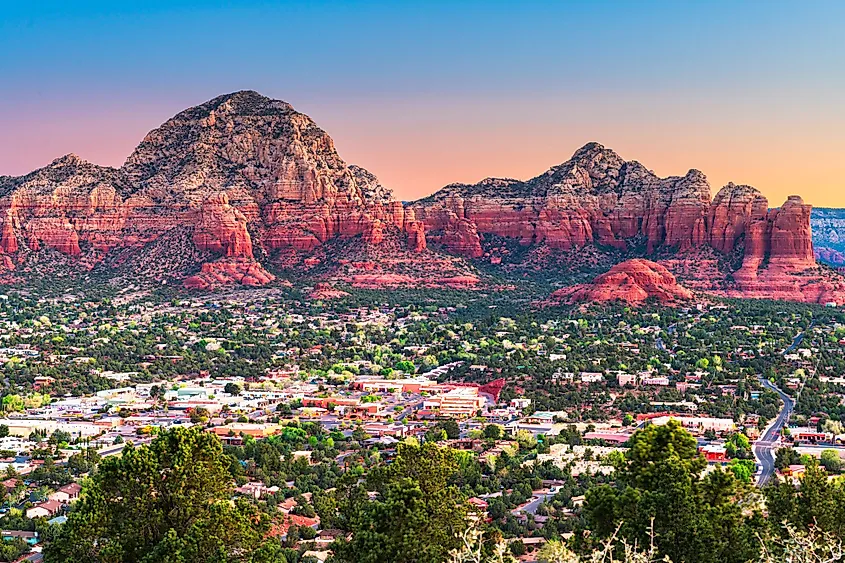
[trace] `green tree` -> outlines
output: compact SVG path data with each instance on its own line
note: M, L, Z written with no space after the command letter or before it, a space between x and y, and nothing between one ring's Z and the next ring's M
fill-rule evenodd
M742 483L750 484L752 480L752 477L755 471L755 463L753 460L745 459L732 459L727 468L732 472L735 478Z
M224 387L224 392L230 395L240 395L242 390L240 386L232 382L228 382Z
M440 421L437 425L437 427L442 428L446 433L448 439L455 439L459 438L460 434L460 429L458 423L452 419Z
M444 561L449 551L459 547L458 535L468 527L466 502L460 491L450 483L459 469L455 451L428 441L421 446L414 443L402 443L398 445L396 459L389 465L380 466L370 471L365 486L354 486L348 489L340 503L340 525L352 533L352 540L339 539L331 545L337 563L377 563L385 561L396 563L436 563ZM368 500L367 490L378 492L377 498L372 501Z
M788 447L777 449L775 456L775 467L781 471L790 465L799 464L800 456L794 448Z
M213 435L194 428L179 428L162 433L148 446L126 447L122 456L106 458L84 490L81 499L54 541L45 548L45 561L59 563L86 561L101 563L155 563L174 562L187 563L214 562L223 563L247 561L250 553L258 546L265 521L258 518L246 504L230 504L231 480L219 440Z
M488 439L498 440L502 438L504 434L503 428L497 424L489 424L484 427L483 432L483 436Z
M408 373L413 374L416 370L414 363L410 361L406 360L402 360L397 362L394 367L396 370Z
M14 394L4 395L0 403L2 406L3 411L10 412L16 412L24 410L24 400L18 395Z
M783 532L782 524L787 523L797 526L800 531L816 529L833 534L840 539L845 539L845 488L840 480L833 481L829 480L826 472L814 459L807 464L805 473L797 487L790 482L782 482L764 489L769 519L778 533Z
M601 538L609 538L618 532L622 539L638 545L649 545L652 526L659 552L675 561L710 563L744 562L756 558L759 547L755 533L758 527L759 514L745 515L740 506L744 491L732 473L715 470L702 477L706 462L698 453L696 440L674 420L662 426L653 425L632 435L623 466L617 469L615 486L602 485L588 489L584 511L588 525Z
M189 417L192 423L196 424L200 424L204 423L208 421L210 417L210 412L204 407L197 407L190 410Z
M828 473L837 473L841 471L843 463L838 451L833 449L828 449L821 452L820 463Z

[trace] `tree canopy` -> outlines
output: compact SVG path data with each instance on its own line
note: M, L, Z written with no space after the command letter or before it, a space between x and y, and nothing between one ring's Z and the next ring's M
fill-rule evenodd
M659 551L674 561L695 561L704 563L743 562L755 558L759 545L754 534L756 519L760 518L759 513L745 515L739 505L744 489L732 474L718 469L702 476L706 463L697 450L696 440L674 420L663 426L653 425L635 433L630 440L631 446L617 472L616 485L601 485L590 490L586 496L585 513L589 527L601 538L608 538L618 531L622 538L640 545L649 545L649 531L653 529Z
M99 466L99 470L85 486L81 499L56 539L47 546L44 553L46 562L148 563L171 562L187 563L216 562L222 563L249 561L250 553L259 545L264 522L245 505L230 503L231 477L227 470L220 442L215 436L197 429L178 429L167 431L155 438L149 446L126 446L122 456L104 459Z

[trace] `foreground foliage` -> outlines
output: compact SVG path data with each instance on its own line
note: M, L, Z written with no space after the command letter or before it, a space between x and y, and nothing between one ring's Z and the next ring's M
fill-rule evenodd
M747 496L744 486L731 473L717 469L702 476L706 463L698 453L696 440L675 421L663 426L652 426L634 434L624 460L617 468L616 486L604 485L589 490L586 499L585 512L589 526L601 538L611 537L617 533L631 544L648 545L652 542L645 532L653 527L659 553L677 561L694 561L706 563L746 562L755 559L759 548L755 533L760 527L762 517L758 511L742 509Z
M351 540L339 540L332 545L336 563L374 563L385 561L404 563L444 561L448 551L459 546L459 536L467 527L467 509L463 495L450 481L458 471L456 452L429 442L422 445L409 441L398 446L397 456L393 463L373 470L363 485L354 485L344 492L346 498L341 505L341 525L353 534ZM368 491L377 492L376 500L369 501Z
M247 505L231 503L231 478L224 465L221 444L214 435L194 429L175 429L158 436L149 446L127 447L122 456L105 459L87 487L78 507L72 512L58 537L46 547L44 554L47 562L145 563L172 562L186 563L247 561L260 542L263 522Z

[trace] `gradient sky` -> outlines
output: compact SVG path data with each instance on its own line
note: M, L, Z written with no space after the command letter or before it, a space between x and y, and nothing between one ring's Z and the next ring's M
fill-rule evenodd
M662 175L684 174L692 166L707 173L714 191L727 182L753 184L768 196L773 207L795 192L816 206L845 206L845 2L712 1L472 2L334 2L42 1L0 2L0 174L21 175L71 151L98 164L119 166L146 132L181 110L226 92L250 88L287 101L310 116L333 137L343 159L370 169L403 200L423 196L453 181L474 182L488 176L530 178L563 161L584 143L596 140Z

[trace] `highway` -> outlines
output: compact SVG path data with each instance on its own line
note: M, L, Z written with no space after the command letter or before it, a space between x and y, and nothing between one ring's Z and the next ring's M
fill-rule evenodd
M770 481L775 471L774 460L774 445L777 441L783 428L787 423L794 409L795 402L792 398L771 382L758 373L758 379L764 387L778 394L783 402L783 407L774 422L769 425L761 437L754 443L753 450L756 459L761 468L757 481L757 487L763 487ZM792 352L803 342L806 331L802 331L794 338L792 343L782 352L782 356ZM807 330L811 329L815 323L813 319Z
M771 479L775 471L773 445L778 439L782 429L788 421L794 408L794 400L765 378L758 376L762 385L778 394L784 405L774 422L767 428L759 440L754 443L753 449L754 455L761 467L757 482L757 487L764 487Z

